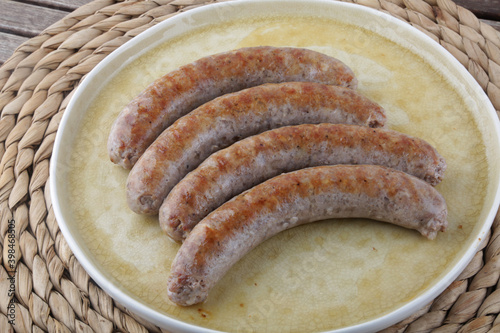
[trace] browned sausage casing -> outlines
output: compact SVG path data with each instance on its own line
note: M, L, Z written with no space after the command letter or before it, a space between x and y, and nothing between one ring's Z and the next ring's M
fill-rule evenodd
M418 230L421 234L431 239L435 237L438 231L444 231L447 225L447 210L444 198L429 184L417 178L397 170L379 166L367 165L340 165L308 168L274 177L235 197L211 213L194 228L180 248L174 260L168 282L168 296L174 303L185 306L195 304L205 300L210 290L225 273L241 258L252 249L267 239L280 232L298 225L328 218L367 218L392 223L406 228Z
M108 142L108 151L111 161L126 168L131 168L146 149L166 127L182 116L204 103L224 94L265 83L274 83L292 81L307 81L356 88L357 82L352 70L337 59L311 50L285 47L281 48L264 46L239 49L202 58L169 73L154 82L128 104L121 112L112 127Z
M213 152L226 147L240 139L277 127L307 123L343 123L379 127L385 124L385 111L378 105L354 90L341 87L308 82L288 82L276 84L265 84L222 96L199 107L177 121L165 130L146 151L130 172L127 183L127 198L130 208L137 213L148 214L157 214L162 203L172 188L189 172L194 169Z
M446 168L445 160L432 146L423 140L390 130L352 125L330 124L311 125L307 124L275 129L247 138L213 154L178 183L169 194L160 208L160 226L175 241L181 242L198 222L216 208L234 196L253 186L282 173L313 166L343 164L373 164L391 167L423 179L432 185L439 183Z

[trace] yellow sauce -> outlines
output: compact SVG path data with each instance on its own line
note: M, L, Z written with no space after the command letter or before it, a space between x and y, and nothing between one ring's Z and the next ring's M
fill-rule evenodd
M70 195L81 235L98 263L116 282L135 297L174 318L204 327L235 332L322 331L362 323L388 313L416 297L447 272L460 256L483 208L488 171L484 146L479 131L464 99L438 72L433 66L408 50L370 31L328 20L305 18L272 18L225 24L194 32L151 51L117 74L94 101L83 123L74 147L69 181ZM174 68L207 55L236 48L257 45L296 46L310 48L341 59L353 69L359 80L359 91L386 108L390 128L422 138L432 143L446 159L448 166L444 180L437 188L446 198L449 208L449 229L431 242L415 232L382 223L364 220L323 221L286 231L260 245L236 264L212 291L206 303L188 308L177 307L168 300L165 288L171 262L179 247L162 233L155 217L138 216L128 209L125 199L125 185L128 172L112 164L107 156L106 141L110 126L123 106L155 79Z

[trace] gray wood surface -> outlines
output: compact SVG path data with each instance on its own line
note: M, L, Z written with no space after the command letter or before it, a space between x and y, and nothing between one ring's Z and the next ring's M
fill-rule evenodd
M93 0L0 0L0 65L4 63L13 53L18 46L26 40L39 34L46 28L58 21L71 12L76 9ZM476 16L500 31L500 0L454 0L457 4L471 10Z
M17 1L38 6L43 7L58 9L68 11L73 11L83 5L91 1L92 0L35 0L21 1L17 0ZM4 1L6 0L1 0Z
M0 0L0 65L4 63L13 53L17 47L30 38L35 37L52 24L60 20L76 9L93 0L29 0L25 1L5 0Z
M481 21L485 22L492 26L497 30L500 31L500 21L496 21L490 20L481 19Z
M15 49L21 44L30 38L20 36L13 34L8 33L0 32L0 63L2 63L11 56Z
M455 3L472 11L478 18L491 20L494 21L500 21L500 0L454 0Z
M66 16L70 12L20 2L14 1L6 1L2 0L0 3L0 13L4 13L0 17L0 31L14 35L26 37L33 37L39 34L42 30Z

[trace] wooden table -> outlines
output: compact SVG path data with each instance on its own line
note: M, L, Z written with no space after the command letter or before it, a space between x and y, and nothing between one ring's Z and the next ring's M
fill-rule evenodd
M3 64L13 53L18 46L25 41L39 34L47 27L61 19L69 13L92 0L30 0L24 1L0 0L0 64Z
M72 11L93 0L27 0L23 1L5 0L0 0L0 64L3 64L13 53L16 48L23 42L41 33L47 27L61 19ZM457 4L471 10L477 17L490 24L500 31L500 0L455 0Z

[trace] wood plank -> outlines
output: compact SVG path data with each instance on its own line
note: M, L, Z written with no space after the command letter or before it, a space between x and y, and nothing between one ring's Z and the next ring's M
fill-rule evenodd
M0 32L0 64L3 64L14 52L17 47L21 44L30 38Z
M500 32L500 21L496 21L488 20L481 19L480 21L481 21L490 25L494 28Z
M456 4L470 10L472 12L479 18L491 20L496 21L500 21L500 0L453 0Z
M70 12L75 10L80 7L92 1L93 0L13 0L25 3L39 6L49 8L62 10Z
M46 8L13 1L0 1L0 13L4 13L0 17L0 31L25 37L33 37L37 35L46 28L52 24L58 21L68 14L68 12L55 9Z

